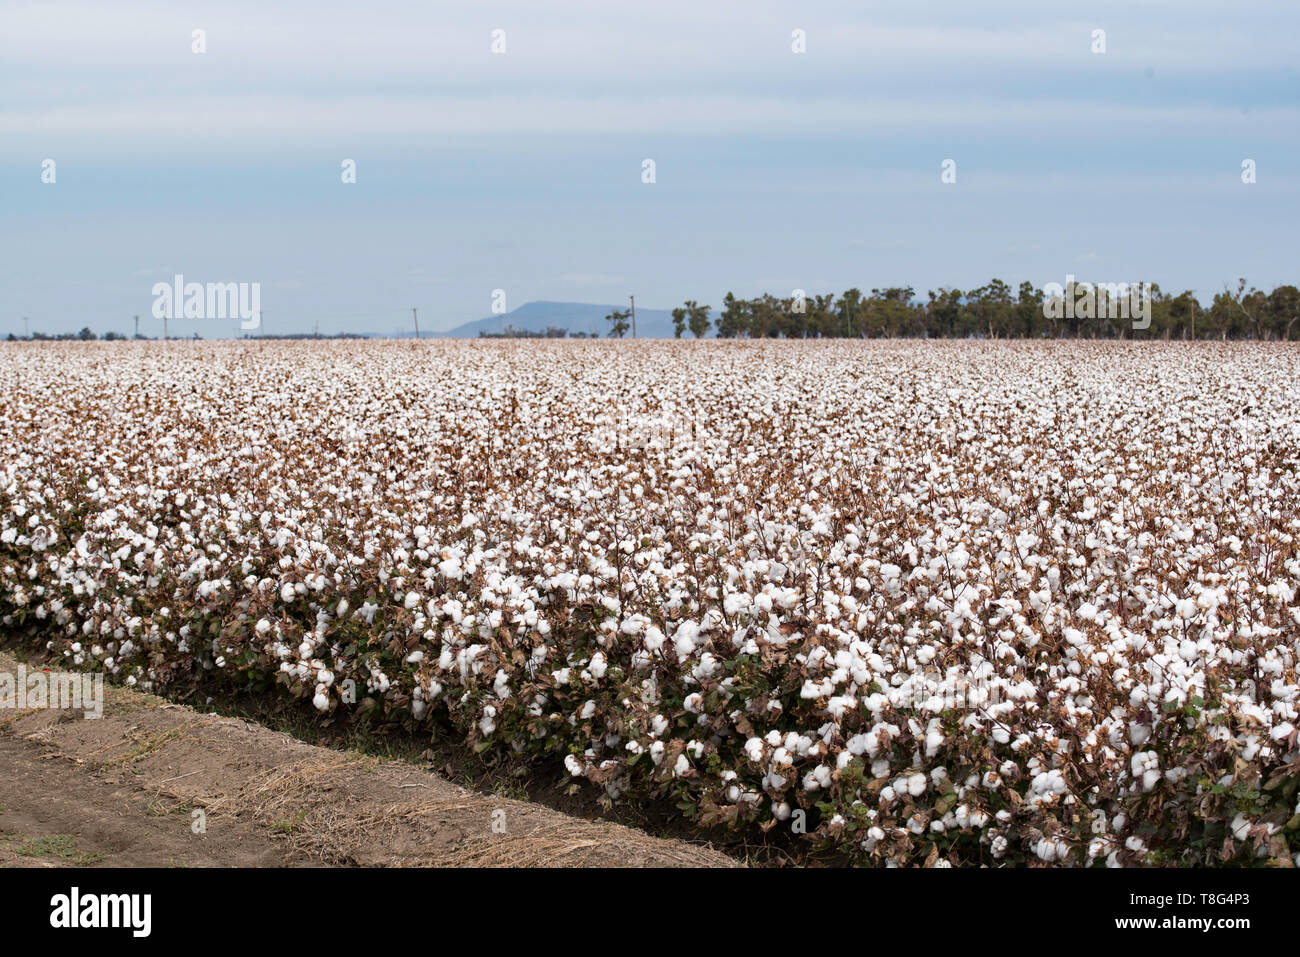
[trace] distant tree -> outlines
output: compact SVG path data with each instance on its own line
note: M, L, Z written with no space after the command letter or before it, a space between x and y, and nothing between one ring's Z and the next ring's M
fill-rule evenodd
M687 312L687 324L692 334L698 339L707 334L711 324L709 317L711 307L707 305L701 306L689 299L685 304Z
M724 307L716 321L717 334L721 338L736 338L749 334L751 305L748 301L738 299L729 291L724 297Z
M618 310L616 309L605 317L611 324L609 335L612 337L623 338L630 329L630 324L629 320L631 315L631 310Z
M912 287L892 287L881 289L873 289L871 298L866 305L867 314L866 327L869 333L874 336L892 337L912 332L913 314L911 303L915 294Z
M1293 285L1284 285L1275 288L1268 297L1267 307L1271 317L1271 323L1279 339L1290 340L1293 327L1300 318L1300 289Z
M863 294L856 288L851 288L843 293L836 309L836 317L837 321L835 335L849 337L861 337L860 326L863 318L861 303Z
M1045 322L1043 314L1044 293L1027 280L1020 284L1014 309L1015 321L1012 334L1028 338L1041 336L1044 330Z
M77 339L84 341L96 340L97 338L96 334L88 327L83 327L77 335Z
M967 298L982 333L987 335L989 339L996 339L1006 331L1011 313L1011 298L1009 285L998 279L992 279L990 283L969 293Z
M754 338L769 338L778 336L782 333L783 317L782 302L769 294L765 294L761 297L752 300L749 305L749 318L747 334Z
M674 328L674 337L680 339L687 328L687 309L680 307L672 309L672 316Z

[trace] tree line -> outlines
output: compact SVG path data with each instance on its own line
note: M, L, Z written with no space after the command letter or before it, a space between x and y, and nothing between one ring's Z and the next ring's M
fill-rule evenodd
M1107 304L1105 286L1096 285L1098 306L1090 309L1062 309L1058 291L1050 297L1032 283L1022 282L1017 290L997 278L985 285L968 290L940 287L921 300L911 286L873 288L868 296L856 288L835 294L740 299L728 291L716 318L709 318L713 307L690 300L672 311L675 335L701 337L713 332L720 338L1093 338L1222 339L1289 340L1300 335L1300 292L1295 285L1282 285L1266 293L1239 279L1236 290L1226 287L1206 308L1189 289L1173 296L1152 282L1142 328L1135 328L1126 310L1121 320ZM614 310L606 318L611 324L609 335L622 338L628 330L626 311Z

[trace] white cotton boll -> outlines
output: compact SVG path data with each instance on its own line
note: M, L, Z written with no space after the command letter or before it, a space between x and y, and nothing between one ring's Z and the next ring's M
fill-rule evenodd
M908 793L914 797L918 797L925 792L927 785L927 781L924 774L917 773L909 776L905 781L905 785Z
M1176 614L1183 619L1189 619L1195 616L1199 611L1197 604L1193 599L1182 599L1176 602L1175 608Z
M564 764L566 769L571 776L578 777L583 776L583 768L576 756L570 754L565 757Z
M701 656L699 665L693 671L693 675L697 678L701 679L710 677L714 674L718 667L718 660L713 654L706 652Z
M803 785L805 790L813 791L829 787L831 783L831 779L832 773L831 768L825 765L820 765L804 776Z
M329 707L329 697L323 692L318 692L313 699L314 706L320 711L326 711Z
M266 635L271 629L271 622L264 618L258 621L255 629L258 635Z
M679 659L688 658L695 648L695 640L699 633L699 626L691 621L685 621L680 624L673 637L675 653Z
M644 635L643 642L646 651L652 654L659 652L665 640L664 632L652 625L647 627Z
M350 605L345 597L338 602L336 609L336 617L341 618L345 617L347 615Z
M607 671L607 662L603 653L597 652L593 657L588 666L588 670L592 677L598 680L603 678Z
M281 600L286 603L294 601L297 595L294 585L290 583L287 583L282 586L280 593Z
M690 769L690 764L685 755L679 754L673 768L673 775L679 777L687 773Z
M749 609L750 603L749 596L737 593L733 593L726 596L723 603L723 608L727 615L733 616Z
M404 601L404 607L408 610L414 609L419 603L420 597L416 592L412 591L406 594Z
M329 669L321 669L318 674L317 679L320 684L328 687L332 685L334 681L334 675Z
M761 593L754 597L754 605L761 614L769 614L773 606L773 600L771 595L766 593Z
M941 729L936 727L931 729L926 736L926 757L933 757L938 751L945 741L945 737Z
M1238 813L1231 822L1230 829L1234 838L1239 841L1244 841L1248 837L1251 826L1251 822L1247 819L1242 814Z

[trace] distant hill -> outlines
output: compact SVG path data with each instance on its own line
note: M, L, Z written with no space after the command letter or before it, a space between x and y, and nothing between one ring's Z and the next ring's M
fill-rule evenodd
M595 333L603 338L608 335L610 324L604 318L615 309L627 309L626 304L620 306L579 303L537 301L527 303L508 313L471 321L436 335L449 338L475 338L481 331L495 333L507 327L522 331L543 332L550 327L564 328L570 332ZM673 325L670 310L643 308L639 306L636 311L638 338L673 338Z

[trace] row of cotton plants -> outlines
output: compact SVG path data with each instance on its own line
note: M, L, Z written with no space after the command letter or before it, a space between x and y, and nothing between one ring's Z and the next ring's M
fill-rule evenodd
M1111 865L1295 861L1300 845L1297 654L1300 650L1300 351L1286 344L770 342L560 342L15 344L0 353L0 611L7 636L144 689L171 692L280 688L326 713L454 729L476 747L557 762L605 799L662 798L701 828L782 829L794 845L864 863Z

